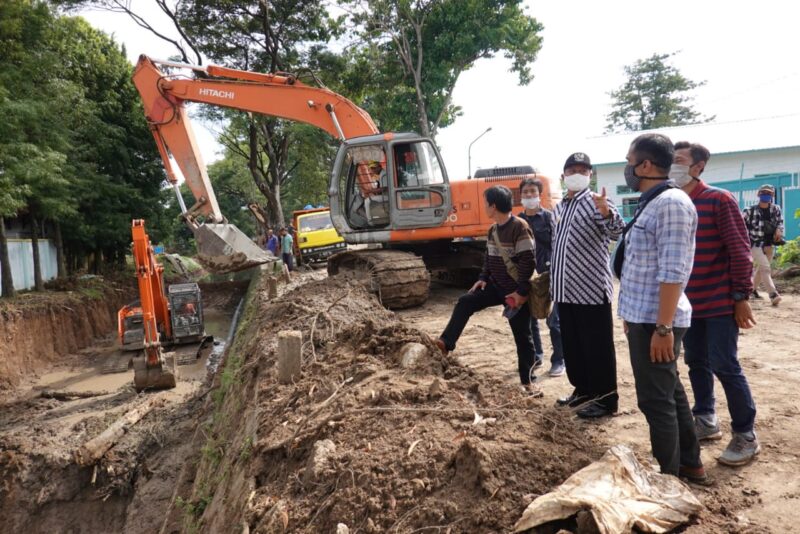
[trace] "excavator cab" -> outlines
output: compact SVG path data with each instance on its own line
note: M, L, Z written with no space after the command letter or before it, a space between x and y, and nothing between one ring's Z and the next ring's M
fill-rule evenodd
M173 284L169 286L168 293L173 339L173 344L181 344L199 342L205 337L202 302L200 296L199 286L195 283L186 283L184 284Z
M338 153L330 189L331 213L336 230L351 242L374 242L371 232L409 228L439 227L451 211L450 189L447 174L438 151L432 141L414 134L406 133L365 136L343 141Z

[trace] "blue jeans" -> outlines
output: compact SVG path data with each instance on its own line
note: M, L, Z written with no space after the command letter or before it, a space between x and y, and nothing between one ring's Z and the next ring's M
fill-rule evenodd
M552 309L550 314L546 320L546 324L549 329L550 337L553 350L551 358L551 365L564 364L563 350L561 340L560 323L557 303L553 303ZM542 345L538 320L531 316L531 329L535 353L539 358L543 353L543 349Z
M749 432L753 430L756 409L747 380L742 370L737 357L738 327L732 314L708 318L693 318L690 327L683 340L685 352L685 361L689 369L689 376L695 399L693 410L694 415L709 415L715 413L714 376L718 378L724 390L732 423L732 431L739 433Z

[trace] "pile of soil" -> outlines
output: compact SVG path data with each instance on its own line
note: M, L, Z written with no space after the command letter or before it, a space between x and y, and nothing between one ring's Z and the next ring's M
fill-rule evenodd
M255 291L215 392L216 406L207 426L206 452L197 472L193 492L187 499L192 528L213 532L238 524L247 532L335 532L339 522L358 532L412 531L430 529L453 532L509 531L529 502L601 455L601 446L583 432L572 417L493 378L482 377L437 350L426 334L403 324L358 282L333 277L296 288L269 302L265 286ZM276 337L280 330L301 330L304 342L302 375L292 384L279 384L276 373Z

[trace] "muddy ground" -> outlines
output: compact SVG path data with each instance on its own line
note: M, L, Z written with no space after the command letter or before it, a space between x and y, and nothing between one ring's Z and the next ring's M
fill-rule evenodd
M626 443L645 460L650 455L646 422L636 406L627 350L619 322L616 327L621 413L605 422L584 422L552 406L556 398L571 392L566 377L539 380L546 396L534 400L518 391L515 353L510 331L498 308L476 314L451 358L433 351L430 339L443 329L460 291L434 286L427 305L396 313L387 312L359 283L314 272L299 275L270 302L263 278L252 286L237 336L219 373L209 382L202 364L181 368L182 381L176 390L137 396L129 384L132 377L98 372L114 345L111 335L44 368L10 392L0 410L0 521L4 530L28 532L332 532L343 522L354 532L508 532L529 502L599 456L611 444ZM703 458L717 484L692 488L707 508L684 532L793 532L800 517L800 477L797 473L800 403L792 393L800 387L800 298L788 294L777 309L762 301L754 304L759 326L741 335L741 357L758 405L757 431L764 447L757 462L734 471L714 462L729 437L704 448ZM159 395L162 404L132 428L95 466L77 467L72 451L148 396ZM276 332L287 329L303 331L303 372L288 385L276 381ZM238 298L233 288L209 293L211 330L223 338ZM42 398L42 391L108 391L86 399ZM402 361L407 343L419 344L420 359ZM724 426L729 422L722 391L718 388L719 413Z
M60 332L102 332L89 346L59 356L49 349L37 357L29 350L30 365L13 390L5 390L0 411L0 521L3 532L157 532L163 527L170 531L165 511L174 500L174 484L185 458L190 457L191 438L196 428L195 412L202 402L200 395L202 385L208 383L205 358L190 365L180 366L178 387L166 392L137 394L132 386L133 371L104 374L107 362L118 354L113 303L99 302L96 308L108 314L92 329L82 326L96 319L98 311L82 311L72 302L75 327L70 322L63 294L53 293L46 298L49 308L57 308L59 315L51 313L40 314L30 326L39 329L31 335L47 343ZM160 396L159 405L119 441L97 464L84 467L76 465L73 454L78 448L151 395ZM235 309L248 284L224 283L203 286L206 331L222 342L226 338ZM31 345L24 332L17 337L8 336L7 342Z
M711 442L703 447L702 459L717 483L712 488L692 487L695 492L708 509L686 532L696 533L737 531L748 532L796 532L800 527L800 417L800 398L796 395L800 387L800 296L786 293L779 307L772 307L765 298L752 303L758 326L742 332L739 344L741 362L751 386L757 407L756 430L762 445L762 451L756 462L737 470L716 463L730 436L727 430L722 441ZM498 308L486 310L476 315L467 327L455 353L459 360L482 375L496 377L512 388L517 380L515 349L510 331ZM625 443L646 458L649 454L649 438L645 417L637 410L632 372L621 322L618 318L615 322L615 343L617 355L620 410L617 416L603 422L579 422L580 427L606 444ZM399 312L404 321L435 336L444 328L460 290L437 288L425 306ZM552 404L558 397L572 393L566 377L552 378L543 376L538 380L545 393L546 404ZM724 392L717 381L716 392L719 419L723 429L728 429L730 423ZM551 353L546 326L540 321L547 359ZM692 397L686 367L681 361L680 370L684 385ZM549 365L548 361L538 374L544 376Z

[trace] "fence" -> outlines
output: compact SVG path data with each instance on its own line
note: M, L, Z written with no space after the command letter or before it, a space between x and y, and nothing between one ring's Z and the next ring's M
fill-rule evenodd
M31 240L17 239L9 238L8 243L8 250L15 290L34 288L34 272ZM43 280L51 280L57 276L57 262L56 247L50 239L39 239L40 260Z
M758 202L757 192L759 187L764 184L772 184L776 189L776 197L775 201L783 211L785 223L785 236L788 240L800 237L800 219L794 215L800 208L800 178L798 173L775 173L777 174L762 175L734 180L710 183L710 185L730 191L738 201L741 210ZM624 199L628 201L618 208L626 222L631 219L637 206L637 202L631 199Z

